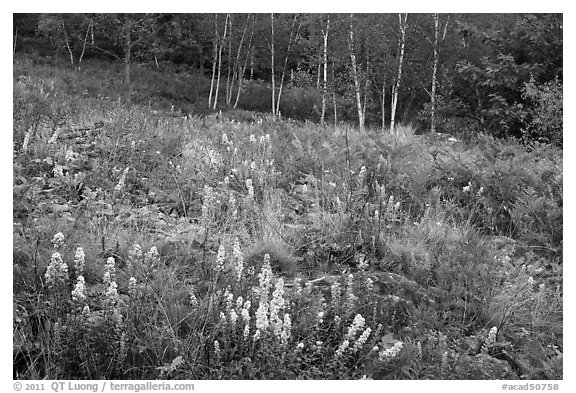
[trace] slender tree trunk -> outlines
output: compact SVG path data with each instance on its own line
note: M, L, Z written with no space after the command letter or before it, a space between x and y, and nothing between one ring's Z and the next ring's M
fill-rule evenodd
M337 125L337 108L336 91L335 66L333 62L332 73L332 97L334 113L334 127L338 126Z
M248 61L252 52L252 43L255 27L256 17L257 16L253 15L253 23L250 37L248 45L247 50L246 56L244 64L242 68L239 72L238 81L238 89L234 105L233 107L236 108L238 104L243 84L244 76L247 66Z
M322 56L318 56L319 62L318 60L317 70L316 89L319 90L320 88L321 73L322 67Z
M228 65L226 85L225 98L225 102L228 106L231 99L231 80L230 80L232 72L232 43L232 14L229 19L229 25L228 44L229 42L228 49Z
M323 89L322 100L321 121L321 125L324 125L325 121L326 106L327 84L327 74L328 70L327 61L327 56L328 38L330 21L328 17L325 30L322 30L323 38L323 66L324 70L323 75Z
M18 32L18 28L17 27L15 33L14 37L13 52L13 56L15 56L17 43Z
M131 35L131 31L132 27L130 21L130 19L127 15L124 23L125 43L125 56L124 60L125 66L125 82L127 86L127 103L130 104L131 102L132 91L131 80L131 50L132 46Z
M281 77L280 85L278 94L277 98L276 111L276 115L280 115L280 101L283 89L283 85L285 77L285 73L287 68L287 64L291 47L293 42L292 41L293 34L295 25L297 18L297 14L296 14L293 21L292 27L290 33L288 45L283 69ZM300 28L300 24L296 32L296 38Z
M227 14L224 26L224 32L221 40L220 40L218 56L218 70L216 86L215 95L213 105L213 109L216 110L218 98L219 89L221 73L222 53L223 46L227 35L227 30L229 14Z
M73 53L71 49L69 38L68 34L67 33L65 24L63 16L61 16L61 23L64 35L65 41L66 46L69 53L71 64L74 65L74 58Z
M382 118L381 131L384 132L385 130L386 124L385 109L386 89L386 76L385 74L384 79L382 85L382 101L381 106Z
M359 127L362 132L365 126L365 119L362 104L361 93L361 89L359 79L359 75L354 48L354 35L352 19L353 17L351 14L350 18L350 22L349 37L348 44L352 67L354 83L358 114L359 122Z
M227 100L227 105L231 105L231 102L233 94L233 86L236 80L240 80L241 77L240 74L242 70L242 66L240 65L240 61L241 51L249 23L250 15L248 15L245 26L239 44L236 56L233 67L233 72L230 91ZM240 82L238 88L240 90Z
M252 50L250 60L250 75L249 79L252 80L253 80L254 76L254 48L252 48Z
M211 108L212 106L212 100L214 85L216 74L216 68L218 49L218 44L219 38L217 21L218 19L218 14L215 14L215 18L214 22L215 24L215 31L213 49L212 72L210 91L209 96L208 107Z
M272 113L275 117L276 114L275 101L275 49L274 42L275 38L274 33L274 15L275 14L271 13L271 43L270 47L271 53L271 74L272 96Z
M401 85L401 81L403 60L405 48L405 40L406 26L408 14L406 13L404 16L404 20L402 20L402 14L398 14L399 19L400 33L400 47L399 52L398 71L395 83L393 86L392 96L391 120L390 125L390 132L396 134L395 126L395 122L396 112L398 100L398 93Z
M431 125L430 132L435 134L436 130L436 121L435 117L436 113L436 95L437 73L439 55L438 52L439 28L439 15L436 13L433 14L434 28L434 43L433 52L434 56L433 67L432 79L431 94Z
M80 64L82 61L85 53L86 47L87 42L88 38L92 23L92 20L91 20L88 26L83 43L83 46L81 54L79 58L78 64Z

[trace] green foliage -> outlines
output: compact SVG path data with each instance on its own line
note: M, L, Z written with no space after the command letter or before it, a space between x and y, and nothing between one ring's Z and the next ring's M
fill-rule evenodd
M537 84L533 77L525 85L521 93L525 99L533 103L533 105L529 111L530 120L523 132L523 137L528 140L541 142L552 143L558 146L562 147L563 135L563 91L562 84L558 79L542 84Z
M562 151L547 144L528 152L518 143L481 135L466 142L437 135L415 136L406 125L400 137L346 128L332 129L238 110L205 117L181 116L173 109L122 104L112 84L81 79L78 74L23 62L15 65L13 223L14 378L87 379L466 379L562 378L563 333L562 234ZM26 133L38 129L29 137L27 150L23 148Z

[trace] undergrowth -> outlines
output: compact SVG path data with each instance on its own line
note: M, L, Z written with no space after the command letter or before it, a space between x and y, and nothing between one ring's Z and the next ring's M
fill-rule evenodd
M541 379L561 379L563 346L562 221L562 151L543 144L529 153L520 143L479 136L465 142L438 136L391 135L348 128L326 128L239 110L201 117L186 115L166 105L125 105L104 77L87 80L77 72L21 61L14 66L13 287L14 378L41 379Z

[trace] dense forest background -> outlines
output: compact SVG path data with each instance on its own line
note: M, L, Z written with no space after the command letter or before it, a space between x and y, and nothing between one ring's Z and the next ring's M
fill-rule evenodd
M74 68L91 58L123 63L126 100L148 104L149 98L144 92L133 91L131 81L147 66L165 72L186 74L188 82L175 91L165 92L166 105L191 114L236 108L266 112L296 119L324 123L355 122L358 126L393 130L396 123L410 124L420 133L435 131L454 134L486 132L498 137L513 137L562 144L563 18L561 14L14 14L14 53L25 52L64 58Z

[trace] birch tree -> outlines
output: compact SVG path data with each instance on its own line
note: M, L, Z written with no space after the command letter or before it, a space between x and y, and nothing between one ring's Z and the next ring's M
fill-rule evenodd
M287 66L289 56L291 48L293 44L293 34L295 37L294 42L298 36L298 33L300 29L300 23L296 31L294 30L298 16L298 14L295 14L290 32L289 40L283 68L281 78L277 100L276 107L276 111L275 115L279 116L280 112L280 101L283 89L283 87ZM293 33L297 33L294 35Z
M349 53L351 61L352 70L352 74L354 82L354 88L356 99L358 115L359 127L362 132L365 128L365 115L364 108L362 104L361 93L361 88L360 84L358 67L356 59L354 44L354 35L353 16L351 13L350 17L349 32L348 43Z
M216 82L215 92L213 104L213 109L216 110L218 98L219 89L221 73L222 59L222 52L225 39L226 41L228 22L230 14L226 14L226 17L224 25L224 31L219 43L218 56L218 70Z
M437 95L436 91L437 87L437 74L439 62L439 57L440 23L440 17L438 13L433 14L434 30L434 36L433 49L434 55L432 79L431 94L431 123L430 132L435 134L436 130L436 100ZM446 38L450 16L448 14L445 22L441 41L443 42Z
M274 15L275 14L271 13L271 41L270 45L271 57L271 75L272 97L272 114L276 117L276 109L275 104L276 106L275 95L275 45L274 22Z
M235 102L233 107L236 108L238 104L242 89L243 85L244 75L246 71L248 61L253 55L253 50L252 45L253 39L256 23L256 14L252 14L252 27L250 37L248 42L244 64L241 70L239 70L238 81L238 88L236 97ZM252 69L251 74L252 76L253 71Z
M407 21L408 16L407 12L403 15L399 13L398 15L400 35L399 40L399 54L398 67L396 79L393 85L392 90L391 119L390 122L390 133L397 134L395 128L395 121L398 99L398 94L401 85L402 69L405 49Z
M322 27L323 45L323 87L322 98L321 121L321 125L324 125L325 121L326 106L327 84L328 61L327 57L328 49L328 37L330 25L330 19L331 18L327 17L325 29L324 27Z

